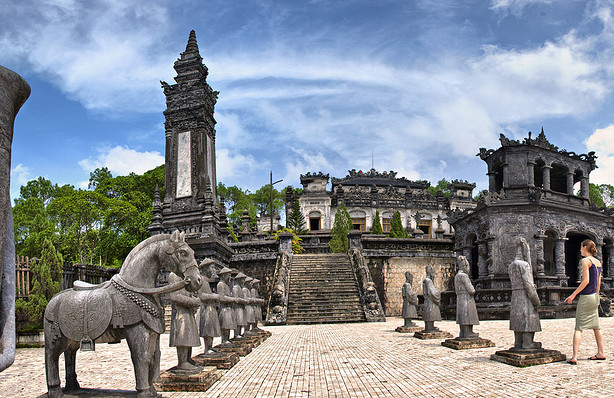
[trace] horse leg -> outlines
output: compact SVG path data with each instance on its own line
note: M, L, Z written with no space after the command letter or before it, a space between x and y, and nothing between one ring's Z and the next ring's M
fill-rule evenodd
M151 357L152 361L150 362L149 373L150 394L153 396L158 396L158 395L153 383L160 378L160 359L161 355L160 348L160 335L154 331L150 331L151 337L149 348L153 353ZM151 344L153 341L153 345Z
M142 398L157 397L158 395L150 384L150 375L151 365L154 360L156 339L153 332L141 322L133 326L127 327L125 330L126 339L130 350L135 373L137 397Z
M72 341L68 344L68 348L64 352L65 363L66 377L66 382L65 391L71 391L78 390L80 386L77 380L76 371L76 354L79 348L79 342Z
M63 397L63 393L60 387L59 366L59 357L68 345L68 339L64 336L57 337L56 332L59 332L59 327L46 319L44 322L45 348L45 368L48 391L49 398L59 398Z

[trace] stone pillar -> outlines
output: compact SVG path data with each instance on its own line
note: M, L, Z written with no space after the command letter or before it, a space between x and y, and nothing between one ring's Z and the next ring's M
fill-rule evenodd
M545 268L544 245L544 240L548 237L543 234L538 234L533 237L536 239L536 247L535 245L537 264L536 270L538 276L545 276Z
M362 248L361 240L362 232L358 230L350 230L348 234L348 246L350 250L353 249L357 249L361 250Z
M605 247L608 247L609 251L607 268L605 270L605 275L609 277L614 277L614 244L609 244Z
M567 184L567 194L572 195L573 195L574 175L574 173L570 171L569 170L566 174Z
M487 174L489 178L489 192L496 192L496 173L491 171L492 172L488 172Z
M462 255L468 260L469 264L472 264L471 247L467 246L463 246L465 247L462 247Z
M550 190L550 172L552 168L552 166L546 165L542 167L543 179L543 189L546 190Z
M492 253L494 253L494 246L495 238L491 237L490 237L486 240L487 242L487 253L489 254L487 258L487 264L488 276L489 278L493 278L495 272L493 264L493 258Z
M589 181L588 177L582 177L581 180L581 189L580 193L582 198L588 199L589 197Z
M534 187L535 185L534 171L536 163L535 160L529 160L527 163L527 176L528 174L527 185L530 187Z
M504 189L509 187L509 165L506 163L504 163L502 169L503 176L502 177L502 188Z
M279 233L279 249L278 249L280 253L292 254L292 233L287 231L282 231L284 232Z
M565 238L558 238L555 242L554 252L555 262L555 272L556 276L566 276L565 269L565 242L569 239Z
M486 241L482 241L478 243L478 275L481 279L487 277L489 273L488 268L488 261L487 263L488 255L488 249Z
M598 243L598 242L602 242L602 239L597 239L597 240L595 243L597 251L597 253L595 256L596 260L597 258L603 265L603 251L602 253L603 247L604 246L602 243Z

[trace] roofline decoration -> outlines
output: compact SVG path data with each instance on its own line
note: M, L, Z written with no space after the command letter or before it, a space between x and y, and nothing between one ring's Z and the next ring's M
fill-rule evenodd
M360 170L353 169L348 171L348 175L343 178L332 178L332 184L335 185L341 184L342 185L357 185L351 180L358 179L389 180L391 182L402 183L402 185L406 185L415 188L427 188L432 184L425 180L419 180L415 181L402 177L396 178L397 172L393 171L389 171L379 172L374 169L364 172ZM362 185L368 185L375 184L376 180L367 184L359 184Z
M528 137L521 141L517 140L508 139L504 134L500 134L500 142L502 147L525 146L533 146L556 152L571 157L571 158L583 161L588 162L592 170L597 169L596 162L597 157L594 151L592 151L587 154L577 154L574 152L570 152L563 149L561 150L556 146L550 143L545 136L543 126L540 133L535 140L531 138L531 132L528 133ZM482 160L485 160L491 156L496 150L492 149L480 148L479 153L475 156L479 156Z

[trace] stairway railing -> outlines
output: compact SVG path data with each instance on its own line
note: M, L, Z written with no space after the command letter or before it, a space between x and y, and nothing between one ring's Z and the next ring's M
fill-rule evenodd
M267 307L267 312L265 324L270 325L281 325L286 324L287 318L287 308L291 267L293 256L291 248L291 242L292 234L282 232L279 236L280 240L279 251L277 258L276 266L273 281L273 285Z
M361 231L350 231L349 236L349 245L348 256L356 276L358 282L361 302L367 322L383 322L386 320L382 305L374 283L372 280L371 275L362 255L360 241Z

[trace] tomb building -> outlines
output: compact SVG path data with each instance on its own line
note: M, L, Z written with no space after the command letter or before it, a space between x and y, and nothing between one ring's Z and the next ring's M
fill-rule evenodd
M384 234L390 232L391 222L395 211L399 210L403 226L411 237L438 238L449 237L453 234L453 230L447 220L446 213L454 209L464 210L473 208L476 204L471 195L476 185L465 181L453 180L450 184L450 195L446 196L439 191L435 196L426 191L430 186L429 181L414 181L398 176L395 171L381 172L372 169L366 172L353 170L344 178L330 178L329 174L320 173L309 173L299 176L304 191L296 197L291 189L286 191L286 218L289 214L294 200L299 200L301 212L306 220L306 227L310 232L329 231L333 225L338 205L343 202L347 208L353 222L354 229L366 232L371 231L376 213L378 210ZM332 190L326 190L330 179Z
M585 239L592 239L597 245L599 258L604 266L604 284L612 287L613 265L614 219L603 209L598 209L589 203L589 175L596 167L596 157L593 152L586 154L578 154L560 149L548 141L543 131L534 139L530 134L523 140L511 140L500 134L501 147L496 150L481 148L478 155L486 162L489 179L489 191L483 193L475 209L450 211L448 218L455 231L455 249L457 253L466 256L471 266L470 276L478 289L506 289L511 286L506 266L514 259L515 253L514 241L522 237L529 243L535 282L540 290L541 298L554 305L562 299L563 287L576 287L580 281L580 244Z

